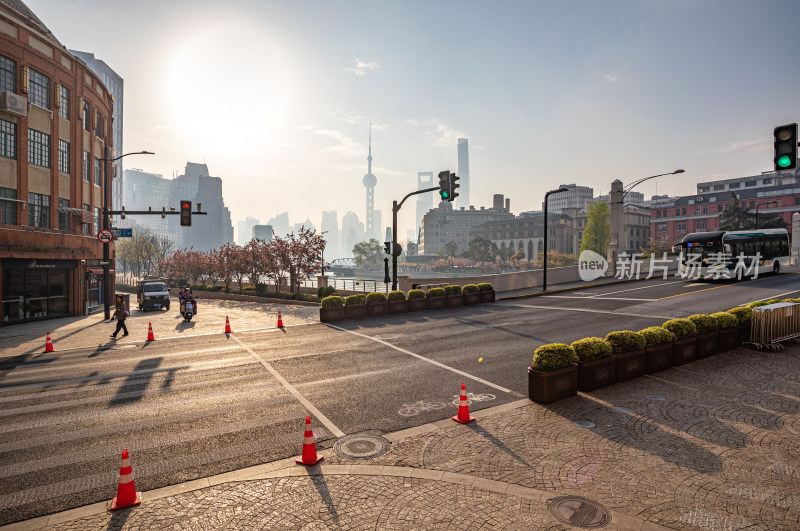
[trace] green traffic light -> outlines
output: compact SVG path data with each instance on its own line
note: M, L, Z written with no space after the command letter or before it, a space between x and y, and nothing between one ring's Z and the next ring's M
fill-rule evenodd
M779 167L786 168L790 166L791 166L791 159L792 158L787 155L783 155L778 159L777 164Z
M441 194L442 199L447 199L448 197L448 193L444 191L440 191L440 196Z

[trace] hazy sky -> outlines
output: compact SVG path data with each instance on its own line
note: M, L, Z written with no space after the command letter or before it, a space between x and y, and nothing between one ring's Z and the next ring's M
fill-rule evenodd
M125 79L124 151L151 150L157 155L125 158L126 165L169 177L188 162L207 162L212 175L223 177L223 193L235 225L247 215L265 221L279 211L288 211L292 224L309 218L319 227L322 210L353 211L364 221L368 122L372 120L376 208L383 211L383 226L391 222L391 202L416 189L417 172L457 168L457 137L470 138L471 203L489 207L494 192L510 196L512 212L539 209L545 192L567 182L593 186L596 194L608 192L612 179L628 182L683 167L687 173L649 181L636 189L648 196L657 192L689 195L698 181L756 174L771 169L773 126L800 120L800 73L795 61L800 2L796 0L710 0L380 1L342 1L24 0L68 48L95 53ZM401 210L400 235L413 226L415 204L412 197Z

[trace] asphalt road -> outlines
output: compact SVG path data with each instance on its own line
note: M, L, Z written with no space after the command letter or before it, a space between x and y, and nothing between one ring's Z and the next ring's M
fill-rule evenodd
M506 403L528 395L526 369L537 346L551 341L565 342L622 329L638 330L672 318L727 309L756 300L800 296L800 274L783 274L746 282L702 283L657 279L556 295L506 301L463 308L343 322L334 325L312 324L236 332L230 336L217 332L147 342L125 342L115 347L91 345L44 354L0 358L0 525L114 497L122 448L131 451L137 490L147 490L301 454L304 415L311 413L318 447L329 447L344 434L390 432L454 416L461 383L465 381L473 410Z

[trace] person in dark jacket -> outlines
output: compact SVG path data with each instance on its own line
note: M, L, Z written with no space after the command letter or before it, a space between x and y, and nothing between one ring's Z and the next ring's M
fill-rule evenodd
M114 316L117 320L117 326L115 331L110 337L116 339L117 335L120 331L120 330L124 330L124 333L122 337L129 335L125 322L127 316L126 311L123 295L116 295L116 307L115 311Z

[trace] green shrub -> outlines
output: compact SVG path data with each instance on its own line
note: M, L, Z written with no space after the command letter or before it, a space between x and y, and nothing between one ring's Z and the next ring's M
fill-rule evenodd
M345 297L345 305L347 306L362 305L366 304L366 294L356 294Z
M377 292L373 292L366 295L366 303L382 303L386 302L386 294Z
M637 351L645 348L646 344L645 338L641 334L628 330L623 331L617 331L607 334L605 341L609 343L614 353L624 353Z
M748 304L747 307L752 308L754 308L767 305L769 303L765 301L756 301L758 302L753 302Z
M767 302L766 300L766 304L773 304L781 302L783 302L779 299L775 298L771 299L770 298Z
M394 290L389 293L386 300L391 301L402 300L406 300L406 297L404 292L400 290Z
M321 308L334 308L343 307L345 300L340 296L336 295L332 295L326 297L321 300Z
M595 361L611 357L613 353L610 344L598 337L590 337L575 341L571 345L580 361L587 362Z
M800 303L800 298L786 298L788 299L783 299L782 302L791 303Z
M663 328L673 333L678 341L698 334L695 324L688 319L679 318L677 319L673 319L666 322L662 325Z
M475 293L480 291L477 285L475 284L466 284L468 285L464 285L462 289L462 293Z
M479 283L477 285L480 291L494 291L494 286L490 283Z
M318 287L317 294L318 298L324 298L329 296L338 294L337 290L332 286Z
M428 298L435 297L445 296L446 295L446 291L442 288L432 288L428 291L427 296Z
M667 329L661 327L657 327L649 327L639 331L639 332L645 339L647 347L654 347L670 343L675 340L675 335Z
M752 308L748 307L737 307L729 310L726 312L736 317L739 325L741 326L750 324L752 317Z
M710 317L716 319L717 329L728 329L733 328L738 326L738 321L736 317L726 312L717 312L710 315Z
M572 346L561 343L553 343L540 346L535 350L532 363L531 368L538 371L553 371L569 367L578 362L578 357Z
M408 300L425 298L425 294L424 290L418 289L413 289L408 292Z
M697 330L697 334L706 334L715 331L717 328L717 324L716 320L708 315L702 314L695 314L688 317L688 319L694 323Z
M444 287L445 293L448 295L459 295L462 293L462 289L460 285L448 285Z

